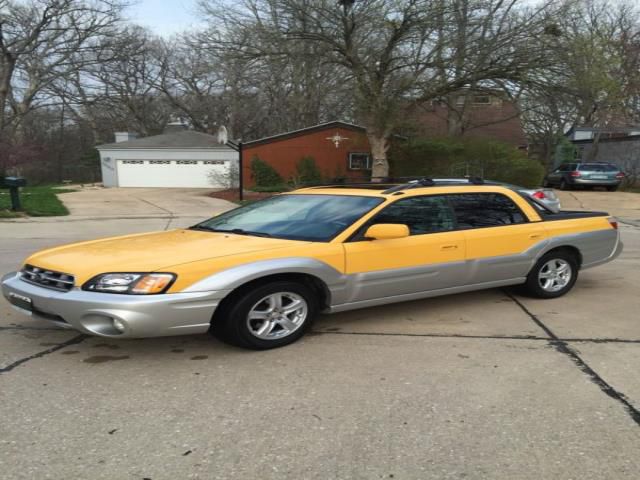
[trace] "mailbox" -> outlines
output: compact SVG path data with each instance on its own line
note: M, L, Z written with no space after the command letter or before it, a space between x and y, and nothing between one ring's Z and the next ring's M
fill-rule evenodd
M5 177L4 180L4 185L6 188L17 187L22 187L26 186L26 179L23 177L18 177L12 176L10 177Z
M4 187L9 189L10 193L11 202L13 211L17 211L21 210L21 207L18 187L22 187L26 186L26 179L22 177L13 176L11 177L4 177Z

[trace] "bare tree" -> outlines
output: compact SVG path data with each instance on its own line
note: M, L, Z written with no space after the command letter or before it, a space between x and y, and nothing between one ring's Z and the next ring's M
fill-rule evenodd
M374 160L372 177L385 177L388 173L387 153L390 136L407 109L450 94L466 87L477 87L490 80L521 80L529 70L540 66L545 60L544 50L549 46L544 30L552 10L551 1L536 8L520 7L518 0L456 0L406 0L390 1L368 0L317 1L299 0L244 0L241 6L230 8L228 3L215 0L204 0L203 9L214 20L224 19L235 31L251 31L253 42L235 42L236 35L228 29L220 34L220 45L247 57L280 56L287 53L287 44L310 45L325 63L332 65L336 75L351 87L356 117L366 128Z

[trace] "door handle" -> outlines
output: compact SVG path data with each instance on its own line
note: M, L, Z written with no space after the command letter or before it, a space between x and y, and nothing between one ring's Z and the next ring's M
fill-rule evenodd
M531 239L535 239L542 238L543 235L539 233L535 234L530 234L529 237Z
M441 246L441 250L446 250L457 249L458 247L458 245L456 244L451 244L449 245L443 245Z

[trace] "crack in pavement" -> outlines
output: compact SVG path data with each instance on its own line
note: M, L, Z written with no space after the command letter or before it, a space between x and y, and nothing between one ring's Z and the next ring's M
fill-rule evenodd
M623 393L619 392L587 364L585 360L563 340L556 336L554 332L548 327L519 300L509 292L503 291L512 301L518 305L525 314L549 336L549 344L555 348L558 352L568 356L579 369L581 371L608 396L622 404L633 421L640 427L640 412Z
M17 367L34 359L40 358L55 352L64 348L68 346L78 344L82 342L90 336L81 334L50 348L26 357L20 359L13 362L5 367L0 368L0 375L9 372Z
M309 332L312 335L340 335L383 336L414 337L466 339L483 339L506 340L529 340L550 342L550 337L541 337L533 335L479 335L423 333L374 332L357 332L341 331L319 330L313 330ZM615 343L640 344L640 339L597 338L558 338L557 341L576 343L604 343L602 344Z
M66 331L68 332L69 330L61 328L51 327L29 327L16 325L14 326L0 326L0 331L13 331L17 330L38 331L55 331L59 332Z
M174 220L175 216L174 212L171 211L154 203L142 198L138 197L133 197L140 201L141 201L161 210L169 214L168 222L165 226L164 230L166 231L169 227L173 220Z
M572 198L578 202L579 206L579 208L584 209L585 209L585 207L582 201L571 192L567 192Z

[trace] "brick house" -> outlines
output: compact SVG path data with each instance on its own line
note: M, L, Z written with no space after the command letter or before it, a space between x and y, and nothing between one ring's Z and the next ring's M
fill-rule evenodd
M342 177L353 179L359 179L370 176L371 162L370 149L365 128L345 122L335 121L243 143L243 181L246 186L253 186L250 166L252 158L256 156L272 166L281 176L286 181L295 176L297 163L305 156L313 157L323 176L327 178Z
M466 137L473 137L498 140L522 149L527 149L527 139L516 103L497 92L472 94L463 92L453 100L449 106L446 102L435 100L418 108L409 118L409 122L415 126L415 135L430 137L445 137L450 135L450 118L456 120L459 125L457 134Z

